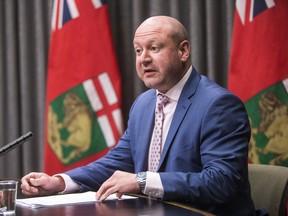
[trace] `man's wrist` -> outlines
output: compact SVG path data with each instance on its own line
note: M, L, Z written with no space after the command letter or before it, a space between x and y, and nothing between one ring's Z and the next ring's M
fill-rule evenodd
M57 190L56 188L57 192L56 190L57 193L62 192L64 191L66 187L64 179L63 180L62 176L56 175L58 176L53 176L56 180Z

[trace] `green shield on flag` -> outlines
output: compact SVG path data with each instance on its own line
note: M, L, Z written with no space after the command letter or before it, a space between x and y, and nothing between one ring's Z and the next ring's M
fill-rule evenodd
M251 126L251 139L249 145L249 158L252 163L257 163L279 165L288 166L288 99L287 90L283 81L276 84L265 89L249 100L245 103Z
M61 161L63 165L69 165L80 160L107 148L105 140L97 120L96 114L93 110L82 84L69 90L58 97L50 103L48 112L47 139L50 146L57 157Z

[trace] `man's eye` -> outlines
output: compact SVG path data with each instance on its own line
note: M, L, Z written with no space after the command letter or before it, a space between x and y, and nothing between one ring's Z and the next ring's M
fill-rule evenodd
M141 54L141 52L142 52L140 48L136 48L135 51L136 54Z
M155 46L153 46L150 48L152 49L150 50L155 52L159 50L159 48Z

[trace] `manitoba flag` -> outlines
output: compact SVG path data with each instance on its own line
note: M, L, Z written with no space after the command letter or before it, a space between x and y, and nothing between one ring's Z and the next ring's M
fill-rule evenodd
M288 88L288 0L237 0L234 22L231 57L230 63L228 88L242 99L245 104L248 113L252 131L249 149L249 160L253 163L271 164L276 165L288 166L288 96L287 92Z
M108 14L107 6L104 1L96 0L55 0L53 8L52 23L48 69L46 104L45 149L45 156L44 171L50 174L62 172L88 163L106 154L109 149L114 146L122 134L123 130L123 124L120 106L121 105L120 78L113 47Z

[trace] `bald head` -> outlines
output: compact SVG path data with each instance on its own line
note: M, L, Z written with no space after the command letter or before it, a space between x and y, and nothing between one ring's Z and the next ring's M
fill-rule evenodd
M152 28L156 31L166 32L168 37L172 38L176 44L178 44L184 40L188 40L188 36L187 32L185 28L177 19L167 16L154 16L145 20L137 29L135 33L135 36L140 35L138 34L142 35L144 31L145 32L147 28Z

